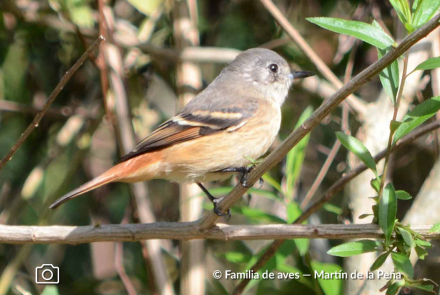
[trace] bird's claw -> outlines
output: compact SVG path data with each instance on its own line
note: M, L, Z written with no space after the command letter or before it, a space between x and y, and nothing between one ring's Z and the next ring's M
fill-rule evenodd
M220 203L223 199L225 197L220 197L222 198L216 198L212 201L214 206L214 213L218 215L219 216L228 216L228 221L230 220L231 216L231 210L229 209L224 213L222 213L218 207L218 203Z

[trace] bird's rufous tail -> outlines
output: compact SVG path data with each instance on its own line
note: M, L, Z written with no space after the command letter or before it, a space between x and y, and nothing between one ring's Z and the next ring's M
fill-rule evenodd
M109 183L114 181L118 179L117 175L110 169L99 176L84 184L72 191L68 193L61 197L48 207L50 209L54 209L66 202L76 197L92 190L101 186Z
M156 176L158 172L157 167L151 164L160 162L163 155L162 151L157 151L140 155L136 157L120 163L114 166L99 176L84 184L55 201L49 208L54 209L66 202L80 195L106 184L117 181L128 182L133 182L149 180Z

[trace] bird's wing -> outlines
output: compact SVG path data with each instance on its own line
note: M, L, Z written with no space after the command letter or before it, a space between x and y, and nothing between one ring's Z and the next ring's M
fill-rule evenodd
M171 146L175 144L195 139L222 131L227 131L231 132L236 130L243 126L256 112L258 108L258 103L256 99L242 99L238 102L231 99L220 99L216 101L209 100L196 97L174 117L159 126L148 136L137 145L134 150L121 158L120 162L125 161L141 154Z

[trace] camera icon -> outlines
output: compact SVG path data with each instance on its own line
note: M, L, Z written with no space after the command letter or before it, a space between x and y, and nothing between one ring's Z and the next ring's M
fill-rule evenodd
M43 264L40 266L35 268L35 280L36 284L58 284L59 282L59 267L56 267L51 264Z

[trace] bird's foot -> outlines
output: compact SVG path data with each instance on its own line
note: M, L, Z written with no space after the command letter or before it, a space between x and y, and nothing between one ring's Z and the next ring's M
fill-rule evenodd
M222 213L218 207L218 203L219 203L225 198L223 197L219 198L214 198L212 201L212 202L214 206L214 213L218 215L219 216L228 216L228 221L230 220L231 216L231 210L229 209L224 213Z

